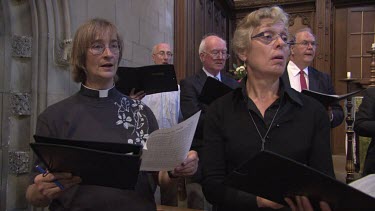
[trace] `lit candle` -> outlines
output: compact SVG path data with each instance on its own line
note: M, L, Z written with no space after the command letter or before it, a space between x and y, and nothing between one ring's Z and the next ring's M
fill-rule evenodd
M347 78L351 78L351 72L347 72Z
M372 43L372 50L375 50L375 43Z

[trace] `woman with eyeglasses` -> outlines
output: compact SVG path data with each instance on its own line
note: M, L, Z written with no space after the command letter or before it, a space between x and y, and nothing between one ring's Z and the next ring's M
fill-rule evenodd
M288 30L288 15L280 8L275 6L257 10L246 16L238 25L232 40L234 52L243 62L248 75L241 81L241 87L214 102L207 111L204 128L204 148L200 154L202 163L203 175L202 187L207 200L214 205L214 210L271 210L275 209L312 210L312 205L307 197L301 196L291 199L285 199L290 208L258 196L230 187L224 183L226 177L245 162L263 150L268 150L307 165L332 177L334 176L330 145L330 131L329 120L325 113L325 109L320 103L289 88L285 87L280 78L284 71L289 53ZM327 203L319 202L323 210L330 210ZM276 171L274 177L279 176Z
M114 86L116 72L122 56L123 42L116 27L108 21L103 19L92 19L78 28L73 41L71 61L73 78L75 82L81 83L81 88L76 94L47 108L38 118L36 130L36 135L65 139L125 143L144 145L150 133L158 128L157 122L150 109L138 100L134 100L120 93ZM26 198L33 206L44 207L49 206L50 210L138 210L157 210L154 198L155 184L161 183L166 184L174 177L193 175L196 171L198 161L197 152L190 151L185 161L171 172L139 172L138 179L134 190L126 190L100 186L86 185L80 185L81 178L70 173L62 173L34 174L33 183L27 189ZM128 166L117 166L122 169Z

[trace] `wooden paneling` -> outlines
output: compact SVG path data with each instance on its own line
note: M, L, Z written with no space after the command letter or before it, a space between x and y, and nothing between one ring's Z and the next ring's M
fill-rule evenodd
M346 49L346 44L347 24L341 24L347 22L347 14L346 9L336 9L334 16L334 31L333 29L334 35L333 44L334 48L333 52L334 56L333 58L334 64L333 72L335 80L335 88L336 92L341 94L346 92L346 84L338 80L346 77L346 59L337 59L340 58L347 58ZM333 130L333 137L332 142L333 154L338 154L345 155L345 129L346 131L345 122L338 127ZM344 102L341 102L342 107Z
M224 38L229 45L229 30L231 26L229 15L231 0L175 0L175 30L175 39L176 47L174 50L176 55L175 60L175 64L177 71L177 76L179 80L194 74L202 68L198 53L199 45L203 36L210 33L215 33Z
M364 7L343 7L341 3L337 5L333 4L333 35L332 58L333 62L332 67L336 92L340 94L347 92L347 88L346 83L339 81L346 77L346 72L351 72L352 78L368 78L370 74L370 56L366 51L370 50L371 44L373 41L375 31L374 27L375 21L375 5L368 5ZM345 123L333 130L333 154L345 154ZM353 90L359 86L353 83L350 87ZM346 4L345 4L345 6L351 6Z

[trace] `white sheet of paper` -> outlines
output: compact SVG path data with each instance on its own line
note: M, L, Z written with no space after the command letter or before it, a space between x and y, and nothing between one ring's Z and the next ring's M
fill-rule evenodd
M370 174L353 182L349 184L351 186L371 196L375 198L375 174Z
M195 114L186 120L170 128L165 128L157 130L151 133L143 149L142 157L142 161L140 169L142 171L168 171L172 170L183 162L186 158L190 149L191 145L195 132L198 122L201 111L200 111Z

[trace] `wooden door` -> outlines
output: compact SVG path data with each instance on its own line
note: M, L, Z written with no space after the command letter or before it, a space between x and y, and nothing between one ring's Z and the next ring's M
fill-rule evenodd
M361 79L369 78L370 74L370 55L366 52L371 49L371 44L375 42L375 5L369 5L361 7L355 7L335 8L333 11L333 57L334 81L336 92L341 94L347 92L347 84L339 80L346 77L347 72L351 72L351 77ZM346 125L345 123L333 130L335 138L333 141L333 154L345 154L345 133ZM360 85L352 84L350 87L351 91L355 89ZM344 102L341 103L345 111Z

